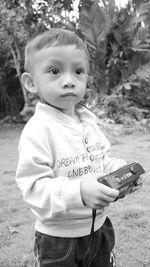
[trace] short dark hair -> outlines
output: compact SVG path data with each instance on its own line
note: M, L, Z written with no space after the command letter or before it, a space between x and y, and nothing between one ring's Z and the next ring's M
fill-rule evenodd
M86 45L81 38L80 38L73 32L72 31L61 28L52 28L42 33L37 35L36 37L30 40L27 44L25 48L25 60L24 67L25 71L29 71L31 66L31 59L34 52L42 50L44 48L59 46L76 45L77 49L81 49L84 50L87 56L87 60L89 57L89 55L88 50Z

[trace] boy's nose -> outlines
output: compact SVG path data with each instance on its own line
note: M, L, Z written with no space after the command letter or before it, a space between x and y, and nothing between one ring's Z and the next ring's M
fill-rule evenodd
M63 88L74 88L75 86L75 84L70 82L66 82L65 84L64 82Z
M74 88L75 87L75 83L71 75L65 75L65 76L62 83L63 88Z

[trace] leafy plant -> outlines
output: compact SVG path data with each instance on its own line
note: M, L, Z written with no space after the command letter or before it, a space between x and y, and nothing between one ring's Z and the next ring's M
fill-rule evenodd
M91 71L89 87L96 93L100 93L105 92L106 87L105 78L105 66L107 46L106 37L109 31L114 19L115 15L117 11L116 9L115 2L110 0L108 1L101 1L103 2L100 6L100 1L96 0L97 1L93 1L89 0L87 1L83 0L79 15L79 28L82 34L82 36L87 44L91 58L90 66L91 64Z
M109 82L110 86L111 85L115 75L113 74L118 74L115 85L120 85L119 88L123 87L129 89L134 85L134 81L138 79L144 79L149 80L150 76L150 38L149 33L146 28L143 28L142 26L146 20L150 13L150 3L142 3L138 8L138 9L131 12L131 8L130 6L126 9L122 9L120 13L118 13L117 17L117 23L113 25L111 30L108 36L109 51L107 63L107 70Z

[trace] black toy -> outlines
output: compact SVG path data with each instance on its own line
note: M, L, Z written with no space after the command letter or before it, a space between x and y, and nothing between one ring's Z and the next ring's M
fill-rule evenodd
M138 163L132 163L124 166L116 171L109 174L103 177L99 178L99 180L98 181L109 187L119 190L119 195L116 200L120 199L118 198L123 198L136 184L137 181L144 172L145 174L145 172L142 166Z

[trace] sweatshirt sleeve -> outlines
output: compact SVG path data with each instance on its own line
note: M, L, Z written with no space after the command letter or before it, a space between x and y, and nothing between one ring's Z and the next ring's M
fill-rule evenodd
M80 186L81 180L79 179L71 181L66 177L61 176L59 177L55 177L52 167L53 167L53 162L52 151L46 137L46 130L42 131L32 128L31 127L30 131L24 130L20 139L19 146L19 157L17 169L16 174L16 180L18 186L22 192L24 199L29 205L32 209L37 210L43 209L49 211L50 216L56 216L59 214L65 214L69 210L73 208L83 207L83 203L81 197L80 190Z
M103 169L104 173L108 174L115 171L120 168L124 166L125 164L126 166L126 161L122 159L118 159L113 157L111 157L111 154L110 143L104 134L101 131L101 141L102 145L103 161Z

